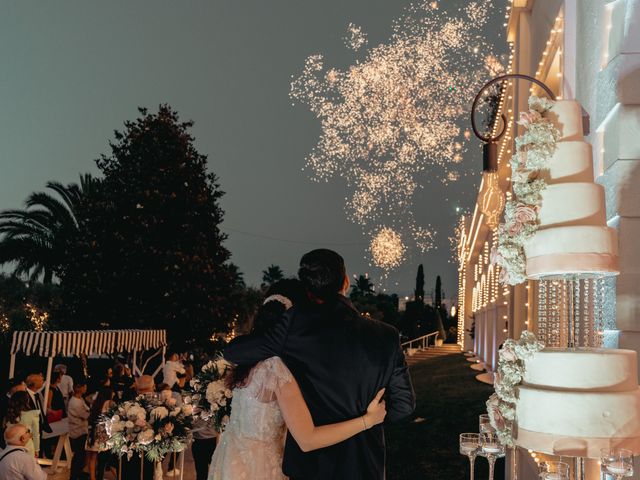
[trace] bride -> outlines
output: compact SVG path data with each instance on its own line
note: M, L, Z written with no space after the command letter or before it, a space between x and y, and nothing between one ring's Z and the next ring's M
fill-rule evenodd
M287 478L282 472L284 441L287 427L301 449L305 452L326 447L343 441L383 421L386 415L385 401L381 400L385 389L379 391L362 416L331 425L315 426L313 420L296 381L289 370L279 357L272 357L251 366L236 367L228 380L229 387L233 389L233 407L229 423L213 456L207 480L282 480ZM294 304L304 300L306 292L298 280L282 280L271 286L266 298L255 319L252 332L260 334L268 330Z

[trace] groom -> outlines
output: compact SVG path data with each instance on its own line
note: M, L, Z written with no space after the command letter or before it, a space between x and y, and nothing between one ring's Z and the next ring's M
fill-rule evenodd
M349 287L349 282L342 257L333 251L321 249L306 253L300 261L299 278L307 290L308 302L293 307L272 330L262 336L247 335L234 339L225 350L225 358L236 364L250 364L274 356L281 356L297 380L316 425L324 425L361 416L380 388L386 388L385 396L388 421L397 421L409 415L414 411L415 398L404 356L399 343L399 332L389 325L362 317L345 296ZM382 480L385 476L385 444L383 427L379 424L337 445L304 454L291 436L287 435L282 472L293 480Z

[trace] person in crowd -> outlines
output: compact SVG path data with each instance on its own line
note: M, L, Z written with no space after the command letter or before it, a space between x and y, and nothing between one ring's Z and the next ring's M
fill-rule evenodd
M188 360L184 362L183 362L185 370L186 376L186 378L185 383L188 385L195 375L195 371L194 367L193 362L192 360Z
M5 429L5 421L9 404L9 400L14 393L18 391L26 391L26 386L22 380L16 379L9 379L7 391L5 395L0 396L0 448L5 448L6 444L5 445L3 433Z
M60 383L59 388L63 396L65 407L67 406L70 399L74 393L74 382L71 376L67 375L67 365L60 363L62 364L57 364L54 368L53 372L61 372L62 376Z
M101 379L100 382L103 387L113 387L112 380L113 382L113 375L114 375L112 367L108 367L104 372L104 374Z
M27 427L21 424L16 424L8 427L4 433L3 438L7 446L4 450L0 451L0 479L13 480L47 480L47 475L38 464L36 458L27 450L26 446L31 440L32 434Z
M70 480L80 480L85 463L85 446L88 435L88 422L90 414L90 410L85 400L84 396L88 390L85 381L77 381L74 386L74 393L69 402L68 407L69 429L69 435L73 456L70 471Z
M62 372L58 371L53 373L51 379L51 383L48 394L47 405L47 421L50 423L54 423L59 421L66 416L64 397L60 387L63 376Z
M113 371L112 384L115 392L118 399L123 400L130 400L134 395L134 387L135 389L134 381L130 373L125 364L118 363L114 366Z
M185 368L179 360L178 354L174 352L167 353L165 364L163 368L163 382L169 385L171 389L177 381L177 374L185 374Z
M39 456L40 448L40 441L41 431L40 426L41 416L41 412L32 406L27 391L17 391L10 397L6 418L7 430L11 425L22 424L31 432L31 437L24 447L35 457Z
M196 480L207 480L210 463L216 447L218 433L208 421L203 420L201 416L197 416L194 422L192 433L193 437L193 441L191 447L196 473Z
M86 459L89 470L90 480L103 480L105 466L109 456L108 448L104 445L106 438L106 433L104 426L101 422L101 416L109 411L114 405L114 392L112 388L108 386L103 386L99 391L97 396L91 406L88 419L88 434L85 448L86 454Z
M31 410L38 410L40 413L40 433L44 432L51 433L52 431L47 419L45 403L41 392L44 384L44 378L41 372L29 374L26 379L27 392L29 396Z
M143 375L137 378L135 382L136 394L139 395L143 395L150 394L154 393L155 387L153 378L149 375Z
M122 478L133 478L143 480L152 480L154 475L154 463L148 460L146 456L141 459L139 455L135 455L130 459L124 459L122 464L123 472ZM153 377L146 375L142 375L136 379L135 383L137 395L152 395L155 390L155 386ZM143 473L142 478L140 474L141 470Z
M179 373L176 376L176 381L172 388L170 389L175 393L181 395L182 392L185 388L187 380L187 374L183 374Z

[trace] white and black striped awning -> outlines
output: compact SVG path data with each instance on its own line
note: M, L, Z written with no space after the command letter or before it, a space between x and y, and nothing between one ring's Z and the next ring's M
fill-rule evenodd
M109 354L119 352L129 352L155 349L166 346L166 330L89 330L87 331L14 331L11 351L11 355L21 352L27 355L36 355L46 357L50 357L58 355L69 356L82 354L91 355Z

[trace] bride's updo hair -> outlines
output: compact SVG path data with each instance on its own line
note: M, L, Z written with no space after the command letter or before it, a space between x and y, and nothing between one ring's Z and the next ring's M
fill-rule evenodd
M260 335L269 331L282 317L286 311L288 306L287 299L293 306L297 305L306 298L305 288L299 280L295 279L284 279L272 284L267 291L264 298L267 302L260 306L254 318L250 333ZM231 389L245 386L250 372L256 364L248 365L236 366L232 372L227 378L227 386Z

